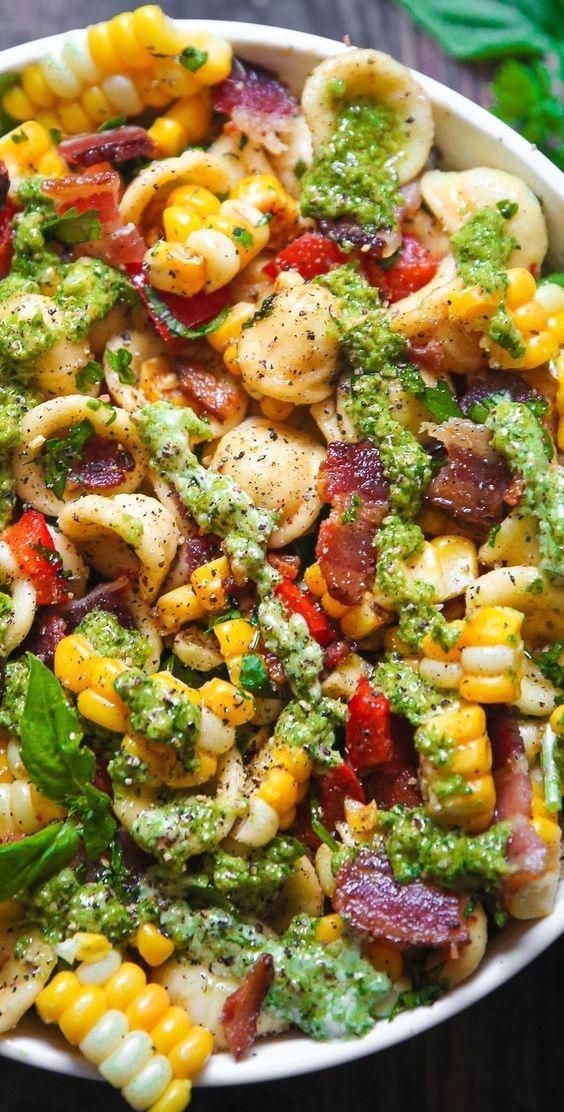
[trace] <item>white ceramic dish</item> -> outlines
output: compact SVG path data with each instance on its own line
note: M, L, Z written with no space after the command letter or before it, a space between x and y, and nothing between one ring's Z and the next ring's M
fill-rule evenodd
M272 1080L333 1066L379 1051L423 1032L463 1011L515 975L564 933L564 884L560 886L555 910L550 917L527 924L513 923L490 948L476 975L430 1007L400 1014L392 1023L383 1020L362 1040L319 1043L300 1036L287 1036L257 1044L247 1060L237 1065L225 1052L214 1056L197 1082L204 1086L221 1086ZM520 175L542 200L549 228L552 266L564 270L564 175L524 139L494 117L459 94L423 75L415 74L432 102L436 126L436 143L448 168L464 169L479 165L496 167ZM208 25L233 43L236 54L274 69L298 94L309 71L321 60L344 49L341 43L304 33L246 23L211 21ZM73 1075L100 1079L98 1074L50 1030L31 1017L0 1040L0 1054L31 1065ZM0 52L0 73L20 69L44 55L65 36L55 36ZM181 21L181 26L197 25L199 21Z

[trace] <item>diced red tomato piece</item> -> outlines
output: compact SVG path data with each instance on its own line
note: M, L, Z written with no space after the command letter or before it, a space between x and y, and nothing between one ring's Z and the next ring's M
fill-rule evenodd
M186 338L183 334L183 330L196 328L213 320L230 301L230 293L229 286L225 286L209 294L200 293L188 298L178 295L154 290L148 282L144 268L137 264L126 265L126 269L132 283L142 299L145 308L157 331L167 344L173 345L178 349L184 347Z
M38 510L27 510L19 520L5 530L3 538L12 551L22 575L31 581L36 591L38 605L52 605L68 601L70 594L67 583L62 576L63 566L48 529L44 516Z
M12 220L16 210L12 204L8 202L4 206L0 212L0 279L6 277L10 270L13 253L13 235Z
M330 770L322 779L320 783L320 796L322 820L328 830L333 831L337 822L343 820L345 816L344 808L345 798L351 798L361 803L365 803L365 796L363 788L354 770L347 764L343 763Z
M407 234L403 237L398 259L386 269L368 257L363 265L366 276L371 284L380 288L383 298L393 303L422 287L433 278L440 262L416 237Z
M325 646L335 640L336 635L326 615L309 591L301 589L298 585L286 578L275 587L275 592L288 610L292 613L301 615L304 619L311 635L320 645Z
M366 677L361 677L355 694L349 702L346 729L346 749L349 760L356 773L361 773L391 760L393 749L391 731L389 702L383 694L376 694Z
M274 258L269 261L263 269L269 277L274 278L282 271L296 269L304 279L308 280L324 274L347 261L347 257L332 240L318 232L306 232L282 249Z

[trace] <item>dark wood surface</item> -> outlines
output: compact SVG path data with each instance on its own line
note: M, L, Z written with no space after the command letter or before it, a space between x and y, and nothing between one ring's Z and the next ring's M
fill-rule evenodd
M563 988L562 961L564 949L561 941L502 989L451 1022L377 1056L347 1066L287 1082L197 1093L193 1105L202 1112L262 1112L270 1107L277 1112L372 1112L541 1112L562 1108L564 1060ZM189 4L171 0L165 5L170 15L230 19L280 25L339 38L348 33L353 44L386 50L412 66L456 88L477 102L488 104L487 73L450 62L430 40L417 31L390 0L194 0ZM4 1061L0 1062L0 1099L3 1112L118 1112L125 1104L111 1091L95 1084L54 1076ZM112 0L0 0L0 45L4 47L111 16L118 8Z

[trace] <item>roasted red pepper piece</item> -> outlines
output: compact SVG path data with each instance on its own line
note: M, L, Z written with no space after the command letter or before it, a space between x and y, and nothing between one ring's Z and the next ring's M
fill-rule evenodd
M336 635L327 617L310 592L301 588L286 577L282 582L278 584L275 590L277 596L291 613L300 614L304 619L311 635L320 645L325 646L335 640Z
M346 727L346 751L350 762L354 770L361 774L390 760L393 752L389 702L384 695L375 693L366 677L361 677L355 693L349 703Z
M22 575L29 580L36 589L38 605L52 605L68 601L70 594L67 583L62 576L63 566L48 529L44 516L38 510L27 510L19 520L4 531L3 538L12 551Z
M371 284L380 288L383 298L392 303L419 289L432 279L437 271L439 260L414 236L406 234L403 238L398 258L391 266L384 268L370 258L364 264L365 273Z
M282 271L296 269L304 279L308 280L324 274L347 261L347 257L332 240L317 232L306 232L285 247L272 259L264 266L264 272L270 277L274 278Z
M324 775L320 783L320 797L322 821L329 831L334 831L337 822L344 819L344 804L346 797L351 798L361 803L365 803L365 796L363 788L356 774L350 766L343 762Z
M259 956L251 969L246 973L240 985L225 1001L221 1018L228 1047L236 1061L240 1061L251 1047L256 1037L257 1025L263 1002L274 977L274 963L271 955L267 953Z

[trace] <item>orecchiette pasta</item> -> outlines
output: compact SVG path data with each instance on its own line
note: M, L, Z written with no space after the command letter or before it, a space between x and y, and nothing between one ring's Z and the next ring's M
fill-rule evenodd
M119 481L110 487L108 493L112 495L134 491L142 481L147 467L147 457L135 426L127 412L81 395L76 394L43 402L31 410L22 421L22 443L15 453L14 464L17 492L20 498L42 512L55 516L70 502L89 488L98 489L94 478L90 485L86 476L72 484L68 483L60 499L47 484L44 452L47 441L68 436L68 431L83 422L90 422L91 433L123 449L129 457L128 465L122 469Z
M104 377L112 400L130 414L146 403L147 398L138 384L143 365L146 361L163 355L164 345L157 336L144 330L130 330L118 334L114 333L105 346L104 357ZM130 367L131 373L134 377L134 383L123 381L112 363L112 355L121 350L125 350L131 357Z
M211 465L216 470L231 477L252 497L256 504L274 511L278 516L278 523L269 540L269 545L277 549L307 532L318 515L321 505L316 490L316 476L325 453L322 447L306 435L262 418L251 417L221 439L214 454Z
M17 836L32 834L40 830L50 822L63 816L64 811L40 794L33 783L27 780L17 779L10 783L0 783L0 843L8 841Z
M72 587L73 598L81 598L85 592L89 574L89 568L75 546L60 530L49 524L48 529L57 552L61 558L64 573Z
M11 612L7 621L4 642L4 647L6 654L11 653L24 639L30 631L36 611L36 591L33 585L28 579L24 578L18 568L14 555L9 547L4 541L0 541L0 585L8 587L11 599Z
M316 148L327 141L334 129L339 102L334 96L335 82L341 83L344 91L341 99L350 100L361 97L388 105L395 112L404 136L401 153L393 162L401 184L407 182L424 167L432 145L434 129L430 105L421 88L405 67L381 52L366 49L348 51L328 59L319 65L305 83L302 95L302 106Z
M331 319L336 309L336 300L327 290L292 280L290 285L277 295L270 313L242 333L238 346L238 360L244 385L251 396L256 398L269 397L296 405L307 405L320 402L331 394L337 365L338 343Z
M38 928L26 932L24 952L21 952L21 928L17 922L11 922L17 918L13 904L0 904L0 1035L12 1029L29 1009L48 980L58 961L54 947L47 942Z
M507 265L527 267L541 264L546 254L548 243L546 224L539 201L529 187L519 178L507 172L483 167L458 172L434 170L427 172L421 179L422 196L425 202L449 234L456 232L466 220L482 208L509 201L518 206L514 215L507 222L509 232L517 242Z
M471 614L481 607L490 606L509 606L526 614L523 630L526 639L533 644L545 644L548 636L557 640L564 638L564 589L540 573L536 567L519 565L497 568L479 577L468 589L466 596L467 613Z
M92 356L88 340L74 341L64 338L58 340L46 351L38 357L35 366L38 385L47 398L57 398L61 396L75 394L77 390L77 373L91 360ZM95 385L84 391L95 397L99 392L99 387Z
M109 499L96 495L87 495L66 506L58 516L59 527L77 546L92 565L111 579L126 571L134 576L138 574L141 599L151 601L166 577L179 543L179 536L171 516L165 508L154 499L142 494L121 494Z
M154 221L162 210L169 193L177 186L193 183L204 187L215 194L228 193L230 186L230 179L226 164L219 156L199 150L188 150L182 155L153 162L139 173L126 189L120 204L120 211L124 223L132 222L141 227Z

